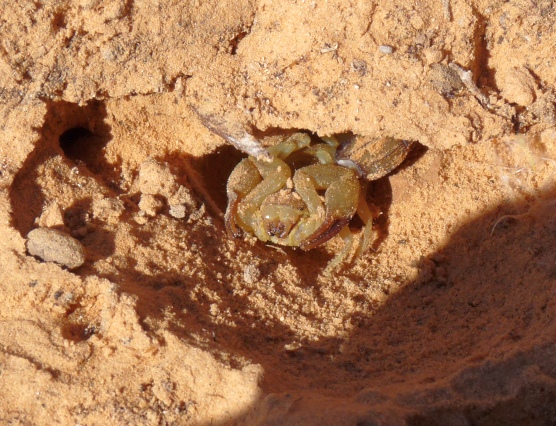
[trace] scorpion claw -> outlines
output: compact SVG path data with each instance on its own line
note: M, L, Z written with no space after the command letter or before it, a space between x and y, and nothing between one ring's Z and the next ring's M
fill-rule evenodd
M241 235L235 219L237 212L237 208L239 201L239 197L236 192L230 191L228 195L228 203L226 211L224 217L225 221L225 225L227 233L230 238L237 238Z
M343 218L338 220L331 218L326 219L322 225L311 235L298 244L300 248L305 251L309 250L323 244L335 236L348 224L351 219L351 217L347 218Z

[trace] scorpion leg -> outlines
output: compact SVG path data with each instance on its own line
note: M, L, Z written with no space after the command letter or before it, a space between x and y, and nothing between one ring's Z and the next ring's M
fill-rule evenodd
M338 266L342 263L351 250L353 243L353 235L351 231L346 224L339 233L339 236L344 240L344 246L340 252L328 263L324 271L325 274L328 274L334 270Z
M355 259L362 254L368 247L371 242L373 231L373 215L366 200L365 192L363 188L361 188L357 210L357 214L364 223L363 234L359 245L357 249L355 255Z
M354 257L355 258L359 257L368 247L371 241L373 230L373 215L366 201L365 192L363 187L360 188L357 210L358 215L364 223L363 234L355 252ZM346 222L339 221L334 224L340 226L344 224L343 226L338 234L344 242L344 245L342 249L329 263L325 269L325 274L329 274L331 272L337 267L342 264L351 251L353 246L354 240L353 235ZM332 229L327 232L333 232Z
M227 183L227 189L228 203L225 215L225 224L228 235L238 237L239 233L236 220L239 201L248 194L260 183L262 179L254 163L249 159L244 159L235 167L230 176Z
M283 160L285 159L294 152L309 146L311 142L309 135L302 133L294 133L284 141L278 144L268 148L268 152L275 157Z

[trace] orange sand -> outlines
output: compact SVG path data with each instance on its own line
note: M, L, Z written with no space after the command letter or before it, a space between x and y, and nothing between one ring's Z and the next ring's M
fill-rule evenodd
M365 2L351 0L138 2L82 0L69 1L0 2L0 105L2 138L0 144L0 422L4 424L195 424L385 425L404 424L550 424L556 422L555 301L556 281L554 180L556 167L555 63L556 11L552 1L471 1ZM369 136L384 134L421 143L394 174L371 184L368 197L380 210L375 248L331 277L321 273L342 243L336 240L309 252L227 238L223 224L226 179L243 154L204 127L195 111L233 123L261 137L297 128L325 135L347 132ZM56 228L76 237L86 248L87 263L72 271L27 255L26 235L36 227ZM471 72L477 87L465 86L449 66L452 62Z

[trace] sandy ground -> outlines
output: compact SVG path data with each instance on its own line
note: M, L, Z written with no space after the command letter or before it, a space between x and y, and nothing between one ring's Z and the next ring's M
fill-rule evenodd
M353 0L136 2L95 0L16 2L0 1L0 229L0 423L22 425L179 424L420 425L554 424L556 420L555 301L556 281L554 180L556 169L556 11L552 0L371 2ZM329 276L322 272L342 244L339 238L308 252L228 237L223 226L227 177L244 154L206 128L199 116L220 120L261 138L297 129L323 136L348 132L369 136L385 135L418 142L405 162L393 174L370 184L367 197L380 210L373 249ZM29 254L27 236L35 228L53 228L77 239L85 248L85 264L72 270Z

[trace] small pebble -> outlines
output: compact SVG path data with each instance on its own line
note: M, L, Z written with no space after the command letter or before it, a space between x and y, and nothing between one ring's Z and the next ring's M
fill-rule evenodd
M505 67L497 70L495 79L496 83L500 90L501 95L509 102L522 106L528 106L532 105L536 98L536 84L533 75L524 67Z
M424 57L427 64L430 65L441 62L444 56L441 50L437 50L436 48L427 48L423 50Z
M161 195L165 197L169 197L176 192L178 186L168 164L160 162L152 158L149 158L140 165L138 180L139 188L142 194L151 195Z
M431 65L428 75L429 80L434 90L445 96L453 94L461 90L465 87L457 73L457 72L448 66L443 64L435 63Z
M148 218L145 213L146 212L140 211L134 217L135 222L139 224L139 225L143 225L147 223L148 222Z
M258 267L253 264L250 264L245 266L244 271L244 281L248 284L253 284L259 281L261 277L261 273Z
M386 54L392 54L393 52L393 48L392 46L384 45L380 45L378 49L381 53Z
M85 249L79 241L67 234L59 230L44 228L38 228L29 232L27 236L27 249L30 255L35 256L47 262L55 262L70 269L74 269L82 266L85 261Z
M106 221L110 220L113 221L117 221L126 209L122 200L115 198L104 198L102 199L93 201L93 213L94 217Z
M162 209L164 205L163 202L154 196L149 194L142 194L138 206L141 211L145 212L148 216L152 217L156 216L158 212Z
M169 214L173 217L177 219L182 219L186 217L186 209L184 205L182 204L179 204L175 205L170 205Z

